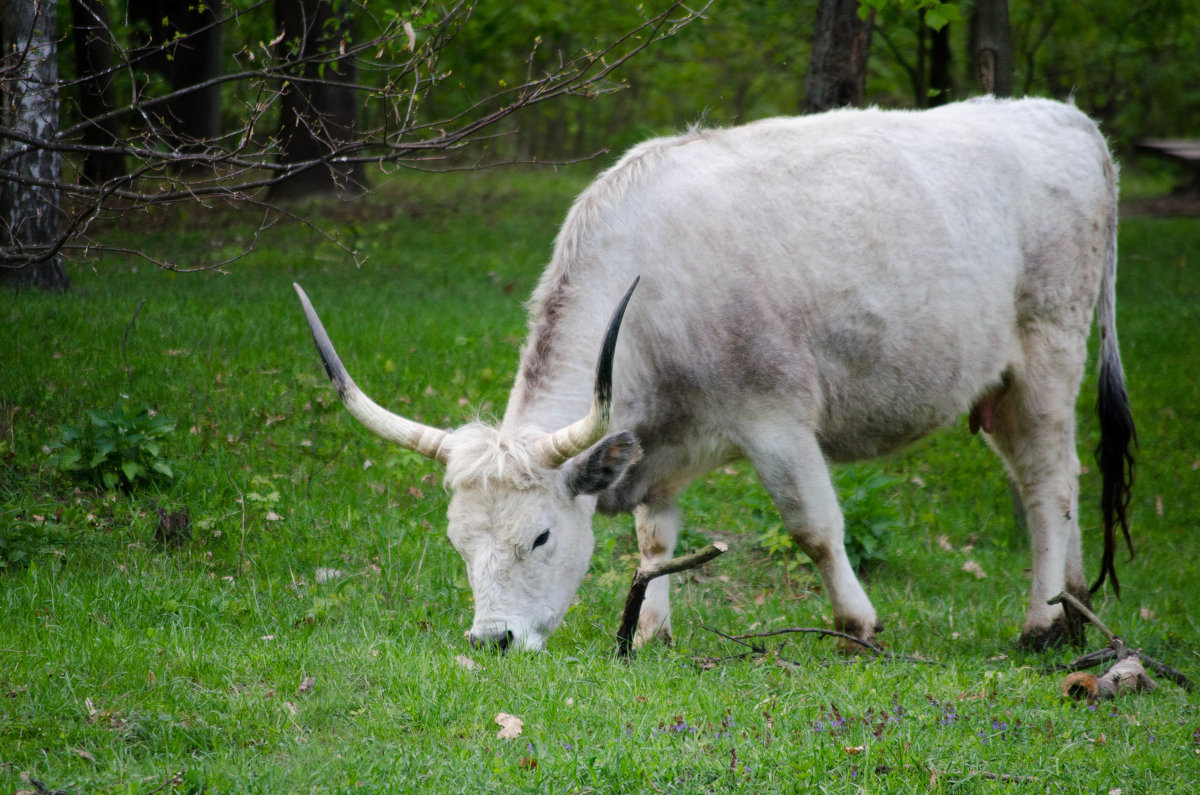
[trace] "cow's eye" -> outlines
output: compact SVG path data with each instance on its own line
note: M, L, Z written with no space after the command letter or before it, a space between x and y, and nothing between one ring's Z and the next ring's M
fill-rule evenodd
M550 535L549 529L545 530L536 537L531 548L535 549L543 545L548 542Z

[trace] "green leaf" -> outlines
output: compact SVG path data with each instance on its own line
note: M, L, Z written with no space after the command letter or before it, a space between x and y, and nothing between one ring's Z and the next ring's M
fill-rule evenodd
M75 467L82 458L80 450L73 448L65 448L56 458L58 459L57 466L63 470L69 470Z
M170 478L174 478L172 467L165 461L161 460L157 460L150 464L151 469Z
M127 461L121 463L121 469L127 480L131 483L138 477L146 476L146 470L142 465L135 461Z
M63 443L70 443L79 440L83 435L83 431L78 427L66 425L59 426L60 438Z
M109 489L115 488L119 481L119 477L115 472L107 471L102 473L101 478L104 486Z
M960 20L961 18L959 10L957 6L950 4L937 4L927 9L924 18L926 25L935 31L939 31L949 23Z

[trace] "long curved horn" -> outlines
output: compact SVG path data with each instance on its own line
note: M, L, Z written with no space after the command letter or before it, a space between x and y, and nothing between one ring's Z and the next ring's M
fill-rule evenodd
M297 283L293 284L304 309L314 342L322 359L326 371L348 411L369 429L382 437L444 464L447 456L441 447L448 432L408 420L381 407L359 389L342 364L320 320L303 290Z
M588 415L582 419L557 431L547 434L534 444L534 453L540 463L550 468L556 468L601 439L608 430L611 418L613 357L620 327L626 307L640 279L640 275L634 280L610 319L596 369L593 401Z

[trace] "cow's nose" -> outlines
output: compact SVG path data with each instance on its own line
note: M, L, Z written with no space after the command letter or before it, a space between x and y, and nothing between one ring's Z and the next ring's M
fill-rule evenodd
M472 648L480 648L486 646L493 646L501 652L505 652L512 642L514 637L512 631L506 631L502 634L480 637L471 632L469 635L469 642Z

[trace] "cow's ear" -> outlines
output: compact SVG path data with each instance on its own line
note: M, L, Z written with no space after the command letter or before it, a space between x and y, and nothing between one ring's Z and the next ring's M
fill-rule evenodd
M616 484L630 467L642 456L641 446L630 431L622 431L607 436L587 450L565 463L563 467L567 486L572 495L595 495Z

